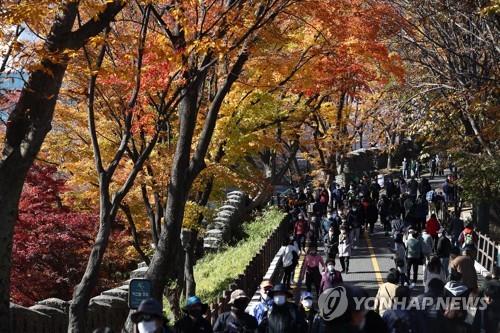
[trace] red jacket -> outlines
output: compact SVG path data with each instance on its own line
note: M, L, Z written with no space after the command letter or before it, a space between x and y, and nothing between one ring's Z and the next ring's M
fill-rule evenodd
M300 219L296 221L294 228L294 233L297 235L305 235L307 232L309 228L308 229L308 225L307 221L303 220L304 219Z
M431 218L427 221L426 228L427 233L434 237L436 237L440 228L440 225L437 219L435 218Z

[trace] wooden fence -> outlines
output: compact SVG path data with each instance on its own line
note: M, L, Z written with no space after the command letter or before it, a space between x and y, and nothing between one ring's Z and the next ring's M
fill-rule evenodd
M499 264L499 259L500 245L486 235L478 232L478 241L476 261L488 270L492 274L494 274Z
M283 243L289 236L288 234L290 221L290 216L286 216L275 231L270 236L260 250L251 260L247 265L244 270L222 294L217 300L210 305L210 316L212 324L214 324L220 314L229 310L230 293L237 289L242 289L251 298L259 285L274 257L281 247Z

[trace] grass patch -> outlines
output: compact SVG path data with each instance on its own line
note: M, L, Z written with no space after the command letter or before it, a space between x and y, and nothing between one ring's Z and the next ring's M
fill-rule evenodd
M198 261L194 268L194 274L197 285L196 290L197 295L206 303L210 303L216 299L230 284L235 279L243 272L246 266L260 249L271 234L279 225L286 215L277 208L273 207L266 210L263 214L252 221L248 222L243 225L243 230L247 237L234 245L227 248L217 253L209 254Z

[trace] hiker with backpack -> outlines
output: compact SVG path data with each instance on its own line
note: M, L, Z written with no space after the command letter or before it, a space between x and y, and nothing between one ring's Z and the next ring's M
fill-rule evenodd
M327 261L326 266L327 267L326 271L322 273L322 276L320 284L320 293L327 289L332 288L342 283L343 281L342 277L341 272L335 269L335 261L331 259Z
M476 250L478 239L478 234L474 231L473 224L469 222L460 234L458 238L458 243L462 249L466 249L467 248L471 250Z

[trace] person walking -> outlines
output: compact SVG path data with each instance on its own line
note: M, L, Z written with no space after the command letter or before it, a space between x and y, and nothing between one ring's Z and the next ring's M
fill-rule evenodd
M336 232L335 227L332 225L323 240L326 256L326 260L332 260L334 263L338 252L338 248L339 234L340 233Z
M465 249L462 254L457 256L455 251L452 251L450 258L452 258L450 265L450 271L453 270L461 274L461 280L469 289L474 291L478 289L478 281L477 274L475 268L474 261L471 257L471 253L466 249Z
M347 215L346 222L350 229L351 237L352 244L355 249L359 240L361 229L363 222L363 215L362 210L357 206L359 205L353 205L353 206L350 210Z
M202 316L208 311L208 305L203 303L199 297L195 296L192 296L187 299L185 306L181 309L185 313L183 317L176 322L174 326L174 333L191 333L212 332L212 327L209 321Z
M308 253L304 259L305 273L306 286L306 290L310 292L312 291L312 285L314 284L317 296L319 295L319 291L321 279L321 271L324 271L325 265L322 257L317 252L317 247L310 247Z
M383 226L384 232L385 232L385 236L388 236L391 229L389 218L390 212L390 202L388 198L385 194L382 194L382 195L377 204L378 214L379 212L380 221Z
M438 236L438 232L441 228L440 224L437 218L436 214L433 213L428 221L427 220L426 227L426 232L432 237L434 245L437 245ZM432 248L434 251L434 247Z
M467 310L462 306L457 306L453 304L452 300L459 298L465 299L469 297L471 290L467 285L463 283L461 273L453 269L450 272L450 276L449 281L445 284L444 293L444 297L450 300L447 307L444 312L444 317L447 319L446 324L446 332L470 332L471 326L465 322L467 315Z
M438 240L436 248L436 254L439 258L442 266L442 268L445 274L445 278L448 278L449 272L449 262L452 245L450 240L446 235L446 231L442 228L438 233Z
M149 298L141 302L136 312L131 315L131 320L134 325L135 331L139 333L169 333L171 332L167 325L167 319L164 317L162 304L153 298Z
M334 287L339 284L343 282L342 275L341 277L341 272L335 270L335 261L331 259L327 261L326 265L327 269L322 274L322 276L320 284L320 290L321 294L324 290Z
M460 234L458 238L458 243L462 249L466 249L467 248L475 251L477 247L478 240L478 236L476 232L474 230L473 224L469 222Z
M399 272L393 268L389 270L389 271L386 277L386 282L380 285L375 298L374 310L378 312L381 317L387 309L392 307L392 302L393 302L400 279Z
M435 256L433 256L429 261L424 270L424 292L428 292L429 290L429 284L432 279L438 279L444 283L446 280L446 276L445 271L442 267L439 257Z
M419 265L422 265L424 257L423 254L423 249L422 240L419 236L418 231L411 229L409 232L408 238L406 242L406 246L407 252L406 256L407 258L407 275L410 279L410 273L413 268L413 278L410 287L414 288L417 282L418 271Z
M268 318L268 314L272 308L274 303L272 297L269 296L269 292L272 290L273 286L272 282L268 280L264 280L260 286L260 297L259 302L252 310L252 314L256 319L259 325Z
M402 170L403 178L406 179L408 178L409 164L405 156L402 162Z
M349 270L349 260L351 253L351 239L345 225L343 225L340 230L338 250L339 258L342 269L341 273L345 273L347 274Z
M313 301L313 295L309 292L306 291L301 295L299 307L299 311L305 320L307 328L306 333L317 333L313 331L313 326L314 320L318 312L317 309L315 309Z
M374 230L375 223L377 222L378 218L378 210L376 204L376 203L371 200L369 200L368 205L366 212L366 219L367 223L369 226L369 230L370 234L373 234Z
M408 191L409 197L411 197L413 201L415 201L417 197L418 193L418 183L415 178L413 175L408 183Z
M268 294L273 298L274 305L268 315L268 319L263 321L259 327L259 332L268 333L307 333L307 324L303 316L295 304L287 301L287 298L291 298L293 296L283 284L276 284Z
M434 247L434 240L430 234L425 230L424 229L421 236L422 242L422 253L425 259L425 264L427 264L433 251Z
M449 223L448 232L449 236L450 234L452 245L455 246L460 246L459 243L459 239L461 234L464 229L464 224L463 220L461 220L457 213L453 212L452 213L451 218Z
M406 258L406 248L403 239L403 233L399 233L395 236L394 249L394 255L393 257L395 265L400 277L399 282L402 286L411 284L406 275L406 267L407 263Z
M435 158L433 157L432 156L429 162L429 167L431 175L431 179L433 179L435 176L437 172L437 163Z
M244 333L257 332L258 326L257 319L245 312L245 310L249 302L249 298L242 289L236 289L231 294L229 304L231 308L230 311L222 313L217 319L213 327L213 333Z
M294 235L297 242L298 248L300 253L305 247L305 240L309 227L308 223L305 219L305 217L303 213L299 213L298 219L295 223L294 228Z
M289 289L292 282L293 273L298 262L299 255L298 250L293 239L292 239L287 242L285 242L283 252L281 257L282 261L282 265L284 273L283 282Z

